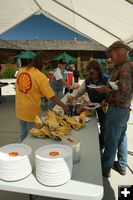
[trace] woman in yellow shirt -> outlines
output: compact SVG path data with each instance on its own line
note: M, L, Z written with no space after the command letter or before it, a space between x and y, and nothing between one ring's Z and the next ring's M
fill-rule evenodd
M41 97L44 96L48 98L60 106L64 109L65 113L68 111L68 107L57 97L56 97L54 92L49 84L48 78L42 73L42 70L48 60L48 58L45 53L41 51L35 57L32 63L29 65L20 69L17 75L16 84L16 117L19 119L21 128L21 134L20 141L23 141L27 134L30 129L35 126L34 122L36 115L40 115L41 109L40 102L41 104Z

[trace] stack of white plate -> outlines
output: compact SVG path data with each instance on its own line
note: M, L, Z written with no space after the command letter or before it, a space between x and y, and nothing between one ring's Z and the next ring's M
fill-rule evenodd
M0 179L7 181L16 181L22 179L26 177L31 173L32 169L31 164L29 158L29 157L31 153L31 148L28 146L24 144L15 143L13 144L6 145L0 148Z
M68 145L72 148L73 154L73 163L76 163L80 161L80 142L79 138L78 138L74 136L70 135L71 136L64 136L61 141L63 142L61 143Z
M72 149L66 145L58 144L54 144L50 145L47 145L42 147L37 150L35 154L36 168L36 177L39 182L45 185L50 186L56 186L61 185L67 182L71 179L72 173Z

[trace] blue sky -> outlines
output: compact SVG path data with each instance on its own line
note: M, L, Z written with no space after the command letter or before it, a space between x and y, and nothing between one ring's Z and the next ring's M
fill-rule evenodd
M74 32L55 22L49 19L43 15L42 14L40 15L35 15L24 21L13 28L11 29L7 32L0 36L0 39L11 40L32 40L36 39L41 40L72 40L75 38L77 38L79 40L88 40L88 39Z

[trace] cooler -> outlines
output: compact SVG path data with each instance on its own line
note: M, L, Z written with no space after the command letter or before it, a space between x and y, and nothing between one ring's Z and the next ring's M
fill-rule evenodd
M52 79L53 75L53 71L49 71L48 77L49 81Z
M69 71L67 71L67 83L71 86L73 86L74 79L73 78L73 72Z

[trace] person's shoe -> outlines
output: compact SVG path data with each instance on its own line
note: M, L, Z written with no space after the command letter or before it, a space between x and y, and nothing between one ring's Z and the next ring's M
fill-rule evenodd
M122 175L126 175L126 169L122 169L119 165L118 161L115 161L114 164L114 170L115 170L121 174Z
M111 177L111 171L104 171L106 172L102 172L102 175L107 178Z

